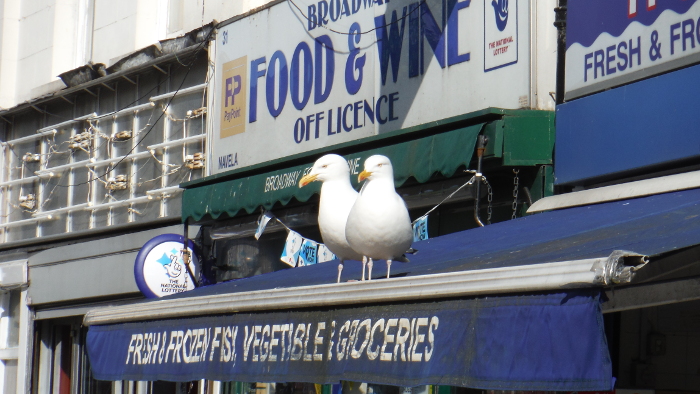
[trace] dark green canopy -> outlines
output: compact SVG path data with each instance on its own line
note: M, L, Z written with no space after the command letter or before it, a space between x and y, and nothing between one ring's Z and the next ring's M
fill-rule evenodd
M312 195L320 191L320 183L316 182L302 188L298 188L298 180L309 170L313 163L309 163L276 171L217 183L185 190L183 195L182 216L183 221L190 219L198 221L207 216L215 219L226 213L231 218L243 209L250 215L262 207L269 210L277 202L288 204L293 197L302 202L307 201ZM482 129L483 123L427 137L380 148L344 155L351 165L352 174L361 173L365 159L373 155L381 154L390 158L394 168L395 183L397 187L402 185L412 176L420 183L428 181L432 175L439 173L447 177L451 176L461 166L468 166L473 156L476 138ZM353 184L357 186L357 176L352 176Z

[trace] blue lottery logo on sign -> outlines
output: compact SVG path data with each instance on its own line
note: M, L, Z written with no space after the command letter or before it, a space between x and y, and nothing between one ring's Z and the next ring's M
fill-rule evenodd
M163 234L148 241L141 249L137 255L134 268L135 280L140 291L150 299L194 289L196 286L192 275L197 276L198 264L197 258L193 251L194 246L190 240L187 248L191 257L188 270L185 264L183 256L183 236L176 234Z
M490 7L485 2L484 15L484 72L496 70L511 65L516 64L518 60L518 22L517 14L518 2L515 0L491 0Z
M506 27L508 20L508 0L492 0L492 7L494 8L496 25L499 31L503 31Z

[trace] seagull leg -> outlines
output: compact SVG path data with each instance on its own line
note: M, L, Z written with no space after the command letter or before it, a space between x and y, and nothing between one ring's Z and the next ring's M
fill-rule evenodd
M390 270L392 262L391 258L390 260L389 258L387 261L387 279L390 278Z
M369 258L368 265L368 280L371 281L372 274L373 260L372 258Z
M365 270L367 262L367 257L365 256L363 256L362 263L363 268L362 271L362 279L360 280L364 281L365 279Z
M341 260L338 267L338 276L337 283L340 283L341 274L344 267L344 260Z

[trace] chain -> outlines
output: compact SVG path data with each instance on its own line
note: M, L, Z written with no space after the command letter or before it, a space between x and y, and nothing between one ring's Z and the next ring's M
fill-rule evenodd
M517 203L518 198L519 186L519 169L513 169L514 177L513 183L514 185L513 193L512 212L512 219L516 219L517 208L518 202Z
M490 185L485 176L482 176L482 182L486 185L487 189L488 196L487 197L488 204L487 209L487 218L486 220L487 224L491 224L492 214L492 208L493 194L491 185Z

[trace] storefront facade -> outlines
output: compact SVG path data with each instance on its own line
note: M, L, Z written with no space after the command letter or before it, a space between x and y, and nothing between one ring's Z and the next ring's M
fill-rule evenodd
M428 386L427 391L453 386L502 390L608 390L613 386L597 289L561 293L561 288L583 280L585 288L606 285L593 267L620 262L620 270L643 264L643 256L614 254L615 247L596 249L596 254L558 253L541 256L542 244L530 245L530 256L517 261L508 256L520 249L523 232L534 238L546 224L519 227L488 225L521 216L531 204L553 192L553 104L555 53L554 3L511 2L502 9L472 2L393 4L349 2L347 10L326 1L294 6L292 2L280 2L251 15L220 24L212 53L216 69L210 82L211 133L208 162L213 164L210 176L184 184L182 220L188 225L202 225L200 233L186 232L199 243L203 274L212 285L181 295L131 306L94 309L87 314L88 349L95 376L108 380L189 381L197 378L231 383L210 385L228 393L256 388L239 382L277 382L277 386L259 384L257 390L293 390L378 392L389 386ZM254 238L261 210L269 210L289 228L320 242L316 221L319 184L299 188L297 183L317 158L327 153L342 154L356 175L371 154L387 154L395 168L395 184L415 219L456 192L428 217L429 238L409 263L392 268L392 279L379 280L387 271L377 264L373 281L359 282L359 264L345 263L344 282L336 286L337 263L290 268L279 261L287 234L285 226L271 222L258 241ZM510 278L473 292L475 275L494 275L493 268ZM538 273L522 274L518 266L552 262L559 266L536 266ZM549 332L567 333L576 325L578 333L549 341ZM522 326L539 333L518 344ZM471 246L467 229L478 227L483 224ZM318 385L291 388L283 382L304 382ZM562 228L550 229L551 242L562 235ZM565 357L567 368L552 368ZM457 189L473 179L479 184ZM513 313L526 319L514 324Z
M698 97L694 89L699 80L697 24L700 4L695 1L655 2L651 1L607 2L569 0L568 5L566 71L566 102L557 107L556 184L561 191L578 191L560 195L559 207L581 204L594 204L617 199L677 197L695 193L698 186L697 115ZM649 265L650 270L638 288L608 293L611 300L604 309L609 328L608 336L618 388L648 393L697 391L699 363L691 355L697 343L700 332L695 324L698 290L694 285L697 261L694 246L676 249ZM661 242L670 242L665 235L684 225L685 217L677 216L666 227L653 229ZM672 218L675 203L668 199L664 207Z
M85 350L86 329L81 323L84 313L95 306L124 304L143 299L134 281L133 260L145 239L168 233L182 233L180 181L203 177L202 161L194 160L205 150L207 53L209 26L189 33L176 43L166 40L125 57L98 73L87 65L63 74L69 87L38 99L2 111L3 155L0 237L0 309L0 357L3 393L72 393L135 392L142 390L133 382L98 382L92 378Z

